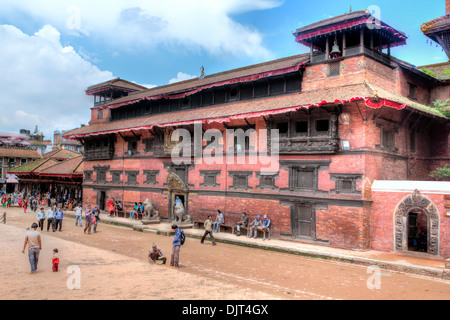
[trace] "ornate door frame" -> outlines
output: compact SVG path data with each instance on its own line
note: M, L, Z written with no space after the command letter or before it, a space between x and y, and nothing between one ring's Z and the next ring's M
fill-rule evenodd
M185 209L185 213L188 214L188 189L186 185L179 176L171 171L170 170L167 179L167 184L169 191L169 219L174 219L174 206L173 206L176 195L184 195L184 202L183 204Z
M427 197L423 195L417 189L411 194L404 197L396 207L394 215L394 245L396 251L401 251L408 252L408 216L411 211L418 210L424 212L427 217L427 254L439 255L440 231L440 226L439 213L435 204Z

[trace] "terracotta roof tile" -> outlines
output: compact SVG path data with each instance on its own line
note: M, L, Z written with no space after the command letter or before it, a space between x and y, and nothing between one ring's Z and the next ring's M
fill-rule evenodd
M0 147L0 159L1 157L20 158L25 158L38 159L42 158L42 156L38 151L30 149L10 148L8 148Z
M81 175L81 177L83 173L78 170L83 160L83 158L80 154L80 156L60 162L39 172L39 174L43 176L62 175L70 176L73 175Z

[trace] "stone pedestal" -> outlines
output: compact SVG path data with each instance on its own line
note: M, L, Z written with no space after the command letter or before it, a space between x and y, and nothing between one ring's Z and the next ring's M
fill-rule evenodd
M161 221L160 217L156 217L154 218L150 218L145 220L141 220L141 223L145 225L156 224L160 224L161 222Z

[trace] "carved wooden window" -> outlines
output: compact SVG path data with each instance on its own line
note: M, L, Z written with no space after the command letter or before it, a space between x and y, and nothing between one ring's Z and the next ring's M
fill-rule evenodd
M248 183L248 178L252 176L254 172L248 171L230 171L229 174L232 177L233 181L233 183L231 187L230 185L230 189L239 190L245 190L250 189Z
M146 177L146 181L144 181L144 184L151 185L156 185L158 184L157 179L156 179L159 174L159 170L144 170L144 172L143 172Z
M329 70L328 77L339 76L340 74L340 62L336 62L334 63L330 63L329 66Z
M85 182L91 182L93 181L92 178L93 171L84 171L84 176L85 174L84 181Z
M309 123L306 119L306 121L299 121L295 122L295 130L294 134L297 136L307 136L308 134Z
M97 115L97 119L103 119L103 110L101 109L99 109Z
M111 177L112 175L112 179L111 183L114 184L121 184L121 179L122 171L110 171Z
M110 167L111 166L100 166L98 167L94 167L94 169L96 173L97 178L96 179L96 183L98 184L102 184L106 183L106 174Z
M286 137L288 136L289 128L289 122L279 122L277 123L276 124L276 129L278 129L280 138L281 137Z
M292 170L291 178L290 180L292 189L309 190L315 190L316 180L316 170L313 168L305 168L294 167Z
M128 156L132 156L138 154L138 140L136 139L130 139L128 142Z
M231 87L228 92L228 101L238 101L240 97L239 96L239 87L235 86L233 87Z
M217 170L208 170L206 171L200 171L200 175L203 176L204 180L203 183L200 184L201 187L217 187L221 186L217 183L217 177L220 176L221 171Z
M128 171L124 173L127 175L127 185L138 185L137 178L139 171Z
M278 177L278 173L277 173L258 172L256 175L257 178L259 178L259 185L255 187L258 189L269 189L273 190L278 188L275 185L275 181Z
M331 190L331 194L332 193L340 194L338 193L347 194L361 194L361 192L357 190L357 184L356 186L357 181L361 181L362 179L362 174L348 174L330 173L330 177L332 181L335 181L335 189Z
M329 120L327 119L323 120L323 119L321 120L316 120L315 123L315 133L318 135L328 135L329 130L330 126Z
M151 152L153 151L153 147L154 139L150 138L142 140L144 145L145 145L144 152L146 153Z

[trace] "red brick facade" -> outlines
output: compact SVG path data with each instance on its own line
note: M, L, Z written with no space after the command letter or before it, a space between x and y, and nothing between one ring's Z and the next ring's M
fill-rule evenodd
M171 210L175 194L183 195L186 209L194 221L204 221L207 215L222 211L227 225L234 225L242 213L247 211L252 221L256 215L270 215L274 237L293 238L347 248L392 251L394 247L394 210L402 198L401 194L383 194L372 192L371 185L376 180L431 180L428 173L449 161L449 122L429 107L435 99L446 99L450 96L448 83L435 81L406 63L393 59L381 61L362 53L321 63L304 63L305 55L291 58L300 66L301 87L295 88L295 92L273 97L242 101L231 100L221 105L174 112L162 120L156 115L148 115L139 121L132 117L122 120L117 110L125 108L151 108L151 100L164 95L168 101L183 92L197 92L202 85L212 90L211 82L214 76L185 87L167 87L138 93L138 99L118 99L120 106L111 103L92 109L92 119L89 126L66 134L70 137L88 141L93 137L112 137L114 154L107 160L87 159L84 163L84 203L93 205L111 198L123 200L126 212L136 203L150 198L163 219L173 218ZM268 144L258 145L245 156L245 164L217 164L195 163L185 166L176 166L170 157L158 155L155 145L163 139L157 134L167 129L168 124L177 123L173 128L192 129L194 119L203 119L201 130L218 129L225 138L218 143L227 151L225 132L227 128L254 128L258 138L262 129L289 126L288 132L295 132L294 139L289 135L280 139L283 148L271 184L263 185L260 173L264 164L249 164L249 153L267 151ZM240 69L229 73L237 75L230 83L218 85L226 91L241 79L243 87L247 84L250 71ZM177 170L186 187L183 191L169 189L168 174ZM444 218L442 197L433 195L429 198L435 202L441 216L441 232L448 232L448 218ZM443 234L440 238L440 255L448 257L450 253L449 238ZM251 68L256 76L267 70L267 64ZM224 81L224 74L219 74L216 81ZM287 60L273 62L274 65L285 64ZM131 153L130 145L136 142L136 149ZM207 173L214 175L207 184ZM342 142L348 142L348 148L343 148ZM308 130L301 128L307 122Z

